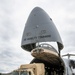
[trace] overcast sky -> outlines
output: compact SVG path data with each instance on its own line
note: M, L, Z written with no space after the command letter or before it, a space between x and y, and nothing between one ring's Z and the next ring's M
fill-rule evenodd
M59 32L63 42L64 46L63 51L62 49L62 54L69 53L75 53L75 0L0 0L0 72L4 72L3 73L7 72L11 72L13 70L18 68L21 64L25 64L30 62L31 61L33 57L31 57L30 53L25 51L21 48L21 40L22 36L26 21L32 9L37 6L40 7L45 10L48 14L53 20L53 21L55 24Z

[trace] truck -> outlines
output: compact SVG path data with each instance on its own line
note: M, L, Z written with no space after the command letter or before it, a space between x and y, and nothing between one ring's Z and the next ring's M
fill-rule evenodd
M34 64L29 64L21 65L19 69L13 71L12 74L13 75L45 75L45 67L43 63L32 63Z

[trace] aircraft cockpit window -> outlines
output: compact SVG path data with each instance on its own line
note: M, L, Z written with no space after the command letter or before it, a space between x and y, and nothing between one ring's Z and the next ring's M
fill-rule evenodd
M51 50L55 52L57 52L55 48L49 44L45 43L43 43L36 46L37 47L43 48Z

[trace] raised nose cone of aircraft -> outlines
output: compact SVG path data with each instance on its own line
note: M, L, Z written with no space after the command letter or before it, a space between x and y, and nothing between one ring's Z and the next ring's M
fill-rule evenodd
M36 43L41 42L57 42L59 50L61 50L63 47L62 41L56 27L55 26L52 20L44 10L38 7L35 7L31 12L25 25L25 28L23 34L21 46L22 48L28 51L30 51L35 48L36 48Z

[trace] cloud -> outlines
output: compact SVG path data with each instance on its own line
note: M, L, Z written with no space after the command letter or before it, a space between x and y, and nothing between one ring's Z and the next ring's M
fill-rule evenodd
M29 63L33 58L30 54L30 53L25 51L20 47L21 45L21 40L23 32L24 27L29 14L30 14L31 10L35 7L38 6L44 9L49 15L53 20L60 34L63 41L64 47L63 51L62 49L62 54L67 53L69 52L74 53L75 51L74 52L75 46L74 48L75 44L74 40L75 38L75 10L74 11L75 7L75 0L56 0L58 1L52 0L45 0L41 1L37 0L0 0L0 61L1 59L0 64L0 72L7 72L12 71L12 70L17 68L22 64Z
M31 62L32 56L31 58L30 53L24 51L20 51L22 50L20 47L20 41L21 43L20 39L21 41L22 31L24 30L20 29L22 24L22 19L20 19L24 17L21 17L21 15L23 11L21 11L21 7L19 10L19 4L18 6L15 10L16 4L16 2L12 0L10 1L11 0L4 1L6 0L2 0L1 2L0 0L0 12L1 10L0 15L0 37L1 35L0 40L0 63L1 69L0 67L0 72L9 72L13 70L14 69L15 69L21 65L19 64L29 63L30 60ZM21 30L21 34L19 33ZM29 58L26 58L27 57Z

